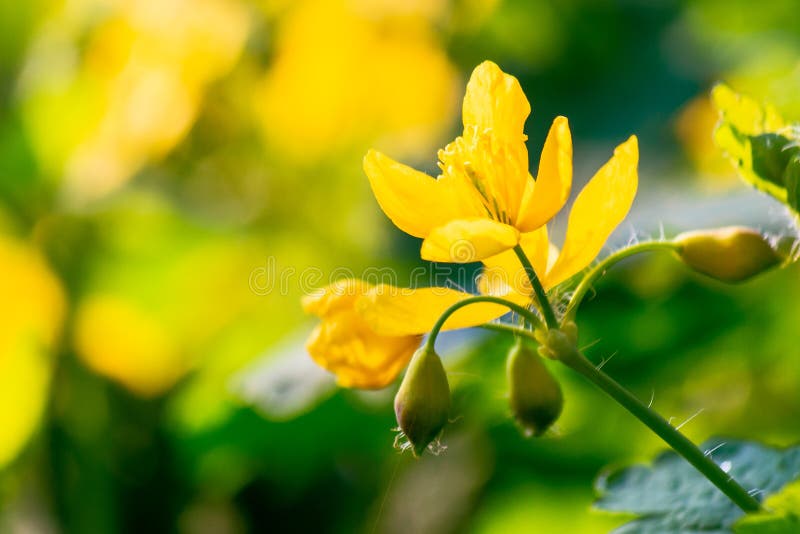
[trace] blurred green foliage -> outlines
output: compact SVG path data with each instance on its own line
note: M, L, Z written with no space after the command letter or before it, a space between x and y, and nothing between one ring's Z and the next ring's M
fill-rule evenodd
M373 144L434 169L425 157L455 130L465 75L482 59L492 59L519 78L534 107L527 129L532 147L540 146L553 115L567 115L575 135L578 176L629 133L638 133L642 146L640 210L659 206L666 191L692 195L712 185L740 186L710 140L715 115L706 94L716 79L775 105L789 121L800 117L800 32L794 1L593 2L324 0L76 2L38 1L0 4L0 400L0 435L8 461L0 465L0 531L157 532L603 532L621 521L589 512L592 480L604 466L647 458L662 447L646 430L577 377L552 366L564 389L565 409L553 435L532 441L521 436L508 413L503 360L513 341L501 335L452 334L453 348L444 355L454 393L454 420L444 433L445 454L414 460L393 450L392 391L373 393L335 390L324 373L309 365L301 346L308 324L300 309L301 273L312 267L327 275L339 267L389 266L405 278L418 263L418 242L395 231L381 215L360 169L361 156ZM743 286L727 287L696 278L666 256L630 261L604 279L578 315L581 343L604 369L677 423L697 415L681 429L697 441L720 434L784 445L798 440L797 304L800 287L797 266L771 273ZM284 291L263 286L271 258L278 272L292 273ZM639 212L634 219L651 221L641 232L657 232L659 213ZM767 211L751 223L789 231Z

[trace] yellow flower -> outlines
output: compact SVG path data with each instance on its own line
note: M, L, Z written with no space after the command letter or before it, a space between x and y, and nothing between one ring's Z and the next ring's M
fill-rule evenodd
M438 153L442 173L436 180L373 150L365 156L364 167L377 200L390 219L405 232L424 239L421 251L422 259L462 263L483 260L487 268L480 281L481 292L504 296L516 303L529 303L533 291L513 249L520 244L546 288L551 288L586 267L600 251L607 238L629 211L637 188L638 145L635 135L616 148L613 157L601 167L574 201L563 249L559 252L549 241L546 225L567 202L572 182L572 141L566 118L555 118L542 150L536 181L528 172L528 158L523 127L531 108L517 80L487 60L476 68L467 86L463 107L464 133ZM335 283L303 301L306 311L323 319L306 345L314 360L337 375L341 386L376 388L389 384L407 363L424 333L430 330L444 311L470 294L438 287L411 290L350 279ZM459 309L444 323L445 330L480 325L504 314L507 310L501 305L483 302ZM494 271L505 276L500 282L489 275Z
M536 181L529 173L524 124L530 110L530 106L516 78L504 73L492 62L486 61L475 69L468 83L463 103L463 134L438 153L441 173L435 180L374 150L365 155L364 167L375 195L384 212L402 230L414 236L424 238L421 255L426 260L464 263L485 259L517 245L523 233L538 229L554 216L566 202L570 192L572 177L572 144L567 118L556 117L543 147Z
M452 97L457 84L456 71L442 48L429 15L438 9L431 0L397 2L393 0L359 2L336 0L289 2L277 21L274 48L274 59L253 92L254 110L265 139L278 156L304 165L340 155L349 148L366 146L377 137L405 155L419 154L446 131L453 114Z
M302 299L305 312L321 317L322 321L311 334L306 346L312 358L322 367L336 374L340 386L372 389L384 387L391 383L408 362L422 339L422 334L429 331L442 313L453 304L472 295L451 289L436 287L416 289L405 289L387 285L373 285L359 279L342 279ZM479 303L458 310L444 325L445 330L479 325L503 315L507 310L501 306L489 303Z
M51 11L33 39L20 84L22 110L33 148L44 171L56 178L63 178L64 197L78 203L95 200L120 188L145 165L163 158L187 135L198 115L209 87L233 68L244 47L248 32L248 8L236 0L174 0L166 4L160 0L140 0L133 2L82 1L72 4L53 2Z
M600 252L608 237L626 216L632 204L637 188L638 143L635 136L631 136L627 141L617 147L612 158L601 167L576 198L571 209L563 247L560 251L549 240L546 226L521 236L520 245L530 260L538 277L546 289L550 289L571 277L589 265ZM533 291L514 251L506 251L483 261L485 268L478 283L482 292L517 300L527 300Z

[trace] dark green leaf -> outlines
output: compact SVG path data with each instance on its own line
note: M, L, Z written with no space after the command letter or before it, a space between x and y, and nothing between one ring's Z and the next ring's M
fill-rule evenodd
M641 516L617 529L619 533L634 532L641 533L730 532L734 523L744 513L681 457L672 451L659 456L651 466L633 466L609 473L597 480L597 488L601 496L595 504L596 508L607 511ZM761 499L778 491L786 484L800 476L800 446L781 450L750 442L713 440L701 445L710 457L749 491Z
M786 166L783 179L787 190L787 201L791 208L797 212L800 212L800 153L795 153ZM799 150L795 147L795 151Z
M712 91L712 99L720 115L720 120L714 132L715 143L730 157L743 179L754 187L771 195L782 202L787 203L787 193L784 181L784 174L789 160L799 149L794 138L794 131L790 129L772 106L765 105L751 98L736 93L724 84L719 84Z
M784 180L784 174L792 156L798 152L798 147L794 145L791 139L776 133L766 133L749 137L752 156L752 169L759 177L780 187L786 187Z

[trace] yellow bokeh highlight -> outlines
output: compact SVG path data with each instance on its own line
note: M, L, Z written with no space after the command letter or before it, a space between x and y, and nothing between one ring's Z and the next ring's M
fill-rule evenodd
M675 122L675 132L691 164L699 173L701 178L705 183L713 188L730 188L736 186L739 182L729 162L713 141L713 133L719 118L719 112L713 107L710 96L704 93L689 101L680 111Z
M143 396L154 396L165 390L181 377L187 368L186 361L172 339L171 333L153 317L129 301L110 295L95 295L84 300L77 313L75 328L75 346L79 355L90 368L121 383L133 391Z
M428 11L410 6L400 12L387 8L388 2L373 3L370 10L341 0L308 0L293 4L279 24L275 47L275 59L261 81L254 96L264 135L271 147L299 161L311 162L362 142L368 142L378 137L391 144L395 153L415 154L434 145L451 122L457 86L457 75L435 35Z
M247 12L239 2L224 0L143 0L132 2L96 0L66 6L51 17L32 46L21 83L26 120L43 167L58 178L64 178L64 193L69 201L81 203L100 197L117 189L144 165L163 156L184 137L195 119L208 85L231 69L241 52L248 29ZM93 15L106 12L111 14L96 25L91 24ZM82 61L75 65L75 56L83 53ZM78 49L81 42L86 43L84 52Z
M65 311L65 297L60 284L43 259L35 250L25 243L0 235L0 342L0 411L0 468L16 457L36 429L47 403L52 364L51 351L59 335Z
M47 402L51 371L50 359L42 347L23 335L18 335L0 340L0 405L4 406L0 414L0 468L14 459L37 428Z
M118 220L106 246L115 252L113 259L97 264L87 279L87 294L78 302L74 325L73 346L78 357L93 371L121 385L136 395L147 398L165 394L188 374L208 367L210 359L237 326L256 317L264 332L281 319L288 321L291 316L280 310L279 299L262 297L250 287L252 270L264 261L264 244L258 240L211 233L196 228L184 227L160 213L150 213L125 222ZM241 352L229 347L224 356L227 374L244 364ZM245 354L248 359L263 348L260 336L252 336ZM162 234L156 235L150 231L159 227ZM181 231L182 239L176 239L175 231ZM282 319L272 318L277 313L282 313Z

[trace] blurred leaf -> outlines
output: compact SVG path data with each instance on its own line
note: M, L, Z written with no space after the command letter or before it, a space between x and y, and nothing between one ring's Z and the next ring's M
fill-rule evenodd
M743 520L736 524L734 531L738 534L794 534L800 531L800 522L794 517L786 517L767 514L755 514L757 515L747 516Z
M607 474L598 480L597 488L602 497L595 503L596 508L612 512L636 514L640 517L620 527L616 532L659 533L675 533L691 531L716 532L729 532L734 523L742 514L741 510L680 456L670 451L659 456L651 466L633 466ZM761 496L773 494L800 474L800 446L780 450L752 442L711 440L701 447L724 470L729 473L745 488Z
M302 341L306 337L304 331L302 338L293 339L285 347L270 351L233 379L232 388L236 395L249 404L253 405L260 413L269 419L278 421L292 419L310 410L330 395L335 389L335 383L332 375L315 364L305 351Z

